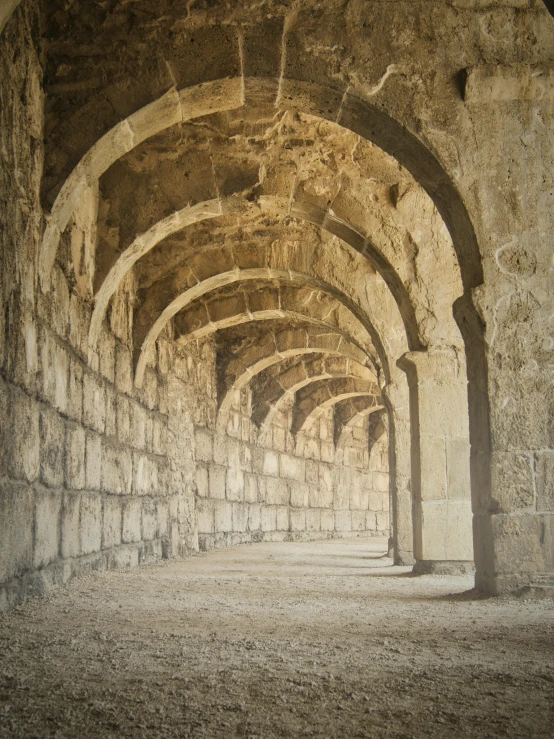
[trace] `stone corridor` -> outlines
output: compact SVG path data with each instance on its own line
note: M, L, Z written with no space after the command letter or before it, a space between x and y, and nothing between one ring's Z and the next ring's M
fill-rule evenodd
M539 737L553 735L552 606L554 582L554 0L0 0L0 735L25 737L212 736Z
M446 738L551 737L554 714L554 602L480 598L472 589L472 577L410 576L410 568L394 567L386 555L387 539L363 538L352 540L247 545L125 572L91 573L78 578L60 592L0 615L0 737L79 739L206 737L263 739L299 737Z

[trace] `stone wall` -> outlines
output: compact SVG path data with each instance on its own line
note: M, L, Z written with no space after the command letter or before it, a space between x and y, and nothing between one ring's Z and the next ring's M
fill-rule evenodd
M14 14L2 37L0 84L1 118L0 257L0 609L67 581L75 574L91 569L128 567L164 557L181 556L198 549L264 539L304 538L388 531L388 476L379 454L372 456L372 471L362 428L357 458L350 467L335 458L331 415L319 421L316 433L296 444L287 428L291 414L277 418L265 447L257 445L257 432L243 406L232 410L227 430L216 430L215 352L213 342L192 343L186 352L172 341L170 325L150 358L140 390L134 384L132 331L135 288L133 273L126 278L114 296L95 351L89 351L88 336L92 308L72 270L72 240L79 224L70 223L63 237L49 292L41 292L35 269L43 224L39 198L43 145L43 99L38 42L38 12L33 2L25 2Z
M186 437L186 412L171 377L159 361L139 392L132 386L132 354L130 346L132 284L128 279L114 302L95 357L88 357L87 342L91 306L77 295L71 279L67 277L68 246L54 271L53 290L44 296L39 289L35 267L42 228L42 214L38 196L42 171L43 101L37 34L40 20L34 3L28 1L17 10L3 34L0 58L0 99L2 164L0 168L0 303L0 608L57 585L83 570L131 566L156 558L181 555L197 548L195 521L191 435Z

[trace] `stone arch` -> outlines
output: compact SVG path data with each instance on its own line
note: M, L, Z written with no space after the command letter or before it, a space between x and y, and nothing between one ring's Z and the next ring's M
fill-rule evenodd
M429 193L451 234L459 263L465 292L463 304L471 334L465 334L468 363L475 368L475 373L470 367L470 414L473 430L472 440L482 439L486 443L488 432L488 418L484 418L486 426L478 426L484 417L475 410L487 402L481 390L488 380L482 378L483 360L481 342L482 331L469 291L482 282L481 261L472 224L461 197L438 160L421 141L382 111L344 89L281 76L277 98L295 108L336 121L368 140L373 141L403 164ZM237 107L245 102L244 91L250 88L246 78L230 78L240 83L234 86L228 79L229 90L236 96L227 109ZM50 247L60 235L59 226L64 217L51 220L52 229L45 236L45 256L41 261L41 267L48 266ZM72 198L77 198L76 192L88 186L87 176L94 178L94 166L99 165L99 158L93 157L94 165L85 171L78 173L74 184L79 186L69 188ZM127 122L119 131L122 141L120 150L134 146L135 134ZM71 214L73 206L68 197L60 202L57 215ZM103 155L116 139L103 142ZM480 373L480 384L472 382L471 377ZM474 331L480 331L476 341L470 341ZM333 228L342 229L343 225L339 219ZM181 96L177 92L178 106L181 111ZM219 93L223 89L211 81ZM486 479L478 481L486 488ZM225 104L229 104L229 98L224 94ZM248 53L249 43L242 46ZM42 283L47 286L48 275ZM295 99L302 102L295 106ZM410 348L417 346L413 342Z
M363 418L369 417L370 421L370 427L368 430L368 437L375 443L385 431L385 425L383 418L387 411L386 406L375 407L371 397L358 396L353 398L346 399L340 402L335 406L334 417L335 424L334 431L334 437L336 448L342 448L347 442L349 433L356 422Z
M340 360L341 366L329 367L329 360L323 360L321 364L314 362L308 367L306 362L302 368L298 365L294 366L285 379L282 372L278 381L270 382L268 387L254 393L252 419L260 429L261 438L270 426L275 416L291 398L295 398L295 404L299 402L296 396L298 392L307 386L321 382L321 386L325 386L329 382L337 380L351 380L354 384L359 381L360 385L351 385L356 391L370 393L376 396L380 396L380 390L367 368L358 368L349 360Z
M300 327L293 329L285 329L277 333L273 333L263 342L234 353L227 363L220 367L220 390L219 415L222 420L228 411L237 392L244 388L258 375L269 367L287 360L308 355L328 355L339 356L356 361L360 366L367 362L367 358L360 348L341 333L330 330L324 333L315 331L309 327Z
M313 386L309 387L307 392L299 393L294 407L291 430L294 435L306 431L317 418L331 408L344 401L358 399L363 399L372 405L373 411L384 409L381 396L369 391L360 389L360 380L347 378L339 382L317 383Z
M96 346L101 326L109 301L131 267L166 237L192 224L238 210L248 205L250 201L233 197L224 202L211 200L179 211L157 223L148 231L135 239L114 264L95 297L95 302L89 334L89 343L92 349ZM299 203L286 205L286 213L320 227L339 238L369 260L375 267L391 290L393 296L397 303L404 325L409 347L417 349L422 347L414 309L404 285L393 267L368 238L334 215L316 206ZM271 196L264 196L258 199L261 210L282 212L283 205L281 199ZM374 331L371 337L378 348L381 340Z
M378 357L368 344L366 328L352 311L341 303L337 305L332 314L322 309L319 314L310 308L310 304L305 301L305 290L302 285L297 289L286 283L252 282L238 283L238 290L233 282L230 290L215 290L207 294L205 298L195 301L185 310L177 314L174 321L174 337L182 344L211 335L230 327L252 322L256 323L282 321L287 318L293 325L302 324L321 330L334 332L356 347L377 369L379 365ZM331 304L336 302L336 296L322 289L316 294L323 297Z
M244 270L236 269L218 274L176 295L148 329L144 328L138 336L136 343L137 350L136 373L135 379L137 386L141 385L149 353L161 331L171 318L188 305L199 298L215 289L229 285L249 280L255 281L272 280L286 281L305 287L311 287L315 289L322 289L334 297L351 311L368 332L368 336L373 339L374 330L365 317L362 311L345 296L333 287L304 274L266 268L256 268Z
M462 199L437 158L415 135L374 105L345 89L339 90L325 84L329 80L322 80L318 83L282 78L279 89L279 100L287 106L335 122L377 145L407 169L429 194L450 231L458 259L465 289L470 289L482 283L481 260L473 227ZM244 78L236 77L207 82L180 90L170 89L166 94L134 112L105 133L80 160L64 183L56 198L43 240L40 257L41 284L47 289L59 239L86 188L91 186L110 165L147 138L177 123L211 113L239 108L246 104ZM273 86L273 80L258 78L256 84Z

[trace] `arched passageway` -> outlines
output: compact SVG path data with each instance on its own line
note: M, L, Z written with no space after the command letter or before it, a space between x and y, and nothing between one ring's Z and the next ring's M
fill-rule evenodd
M88 567L108 568L248 541L391 533L397 563L415 563L415 572L467 571L475 563L477 588L492 594L551 577L552 557L550 389L536 339L520 346L509 325L526 328L548 304L548 269L525 249L515 250L503 227L522 237L548 218L509 194L510 218L495 199L502 187L487 184L478 140L487 124L486 95L501 106L548 106L552 81L522 41L529 65L520 73L504 58L495 71L480 62L494 51L471 31L480 14L457 3L425 18L434 39L409 51L386 31L387 46L357 22L367 16L380 28L386 13L355 1L344 6L345 41L331 46L325 36L337 14L334 4L266 10L217 3L201 8L109 7L53 11L26 0L5 25L5 123L22 134L6 152L6 192L17 197L5 225L3 306L3 400L14 435L5 441L5 476L25 492L6 496L7 544L2 590L6 604L22 599L34 578L46 588ZM522 387L547 398L534 419L510 429L500 412L520 419ZM458 45L437 43L446 19L467 41L463 66ZM370 81L367 51L373 44L387 62L379 79ZM530 27L547 12L534 8L520 17ZM429 108L430 90L441 78L443 97ZM447 48L444 77L437 76L438 51ZM491 158L503 172L502 146L493 145ZM380 506L380 524L368 513L370 496ZM515 388L505 363L525 377ZM411 53L418 59L423 82L416 84ZM40 19L48 45L38 56ZM403 9L393 9L394 25L404 23ZM530 134L545 148L539 123ZM379 444L379 468L370 456ZM91 60L103 59L99 75Z

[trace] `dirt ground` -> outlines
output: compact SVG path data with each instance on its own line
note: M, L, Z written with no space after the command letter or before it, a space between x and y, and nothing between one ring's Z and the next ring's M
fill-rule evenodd
M63 591L0 615L0 737L150 738L155 737L552 737L554 733L554 602L475 598L470 577L411 577L408 569L393 567L383 552L386 540L357 539L324 542L250 545L125 572L93 573L75 580Z

